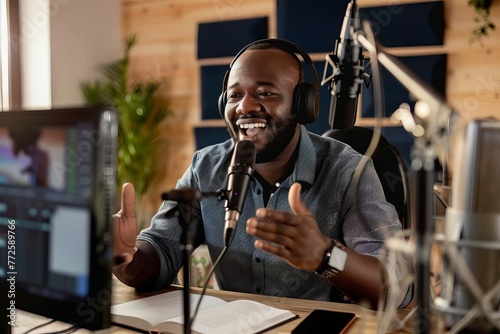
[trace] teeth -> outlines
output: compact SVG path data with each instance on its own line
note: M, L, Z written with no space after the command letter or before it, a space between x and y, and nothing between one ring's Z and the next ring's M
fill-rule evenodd
M266 127L266 124L264 123L249 123L247 124L240 124L239 127L243 129L247 129L260 128L258 127L262 128Z

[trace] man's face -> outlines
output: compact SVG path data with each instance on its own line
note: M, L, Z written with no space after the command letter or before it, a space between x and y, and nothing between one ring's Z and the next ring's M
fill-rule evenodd
M238 140L250 140L255 143L257 151L256 163L266 162L274 159L287 147L298 128L297 122L292 114L293 91L300 78L300 69L295 59L290 55L280 50L247 50L236 60L230 71L227 87L227 102L225 110L225 119Z

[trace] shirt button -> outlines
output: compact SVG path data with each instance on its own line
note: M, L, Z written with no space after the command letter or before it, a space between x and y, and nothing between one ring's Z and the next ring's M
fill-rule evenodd
M259 293L261 292L261 288L259 286L257 289L256 287L256 292Z
M256 191L257 195L260 195L261 194L261 190L259 189Z
M259 262L260 264L261 260L260 258L256 258L255 260L258 264Z

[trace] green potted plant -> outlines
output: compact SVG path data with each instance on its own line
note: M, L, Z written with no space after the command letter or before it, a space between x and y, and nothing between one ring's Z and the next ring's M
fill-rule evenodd
M489 30L495 30L496 26L490 19L490 9L492 0L469 0L468 5L473 7L478 15L474 20L478 24L472 31L473 35L471 38L471 43L478 41L482 43L482 37L488 35Z
M123 58L103 65L99 68L100 78L93 82L86 82L82 84L82 88L85 100L90 105L114 105L119 112L120 118L118 138L118 149L117 190L121 193L121 185L125 182L133 183L136 191L137 203L140 203L158 172L157 168L159 155L158 149L161 143L159 133L161 123L170 113L166 105L155 100L153 96L159 86L158 82L137 83L129 82L128 73L130 52L138 38L134 35L126 39ZM149 218L141 214L140 206L138 208L139 228L145 228Z

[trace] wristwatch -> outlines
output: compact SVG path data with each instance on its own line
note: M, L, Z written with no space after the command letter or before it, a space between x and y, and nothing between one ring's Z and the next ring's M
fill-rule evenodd
M345 250L345 246L336 240L332 239L332 247L328 248L325 252L321 263L315 272L319 275L325 278L329 278L334 276L338 274L344 270L345 265L347 257L347 254Z

